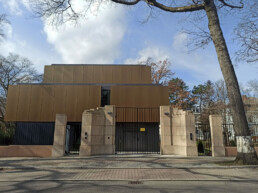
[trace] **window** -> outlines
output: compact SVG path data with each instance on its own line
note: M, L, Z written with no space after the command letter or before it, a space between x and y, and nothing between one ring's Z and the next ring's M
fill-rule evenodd
M106 105L110 105L110 87L108 86L102 86L101 89L101 107L104 107Z

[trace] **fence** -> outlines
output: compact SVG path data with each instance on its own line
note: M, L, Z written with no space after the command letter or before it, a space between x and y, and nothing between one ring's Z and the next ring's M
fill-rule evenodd
M234 124L223 124L222 127L223 127L224 143L225 146L236 146L236 138L234 128ZM257 145L258 147L258 123L251 123L250 122L249 127L251 133L252 139L256 147Z
M211 140L210 125L208 124L203 124L197 123L195 124L196 134L196 139L198 150L198 155L200 155L211 156L212 152L211 147Z

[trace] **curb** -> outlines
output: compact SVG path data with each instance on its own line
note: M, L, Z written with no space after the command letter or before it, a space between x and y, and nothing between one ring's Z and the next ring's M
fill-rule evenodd
M95 167L80 166L68 167L64 166L56 167L57 166L50 167L52 166L44 167L45 166L40 167L28 166L29 167L19 166L12 166L0 167L0 171L7 170L14 170L19 169L26 170L32 170L43 169L41 170L50 169L68 169L66 170L73 169L103 169L107 170L114 169L153 169L151 170L160 169L200 169L251 169L258 169L258 165L250 165L246 166L198 166L180 167L175 167L177 166L159 168L147 167L136 168L120 167L122 168L116 167L103 168Z

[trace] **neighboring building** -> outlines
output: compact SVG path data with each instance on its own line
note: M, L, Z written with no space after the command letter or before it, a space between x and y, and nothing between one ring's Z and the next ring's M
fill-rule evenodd
M49 66L45 66L43 83L37 84L22 84L9 87L6 108L5 121L9 121L16 122L16 128L14 144L19 145L53 145L53 140L56 114L67 114L67 124L66 149L67 153L75 151L78 151L80 144L82 115L83 111L89 109L93 109L107 105L114 105L116 108L116 130L118 127L125 128L130 124L131 130L124 130L124 134L120 132L119 136L123 136L128 139L123 141L131 141L128 137L132 137L131 133L138 132L139 127L146 129L146 134L149 129L155 131L156 135L159 131L159 120L160 118L159 107L163 105L169 105L168 94L168 87L160 85L153 85L151 79L151 67L143 65L53 65ZM155 143L159 152L159 136L152 141L148 141L148 136L153 134L143 135L142 143ZM127 144L124 148L125 151L135 151L134 147ZM141 149L141 151L154 151L147 149ZM147 148L148 144L143 146Z
M245 108L247 118L249 123L257 123L258 125L258 98L254 97L248 97L244 95L242 98L243 98L243 100Z

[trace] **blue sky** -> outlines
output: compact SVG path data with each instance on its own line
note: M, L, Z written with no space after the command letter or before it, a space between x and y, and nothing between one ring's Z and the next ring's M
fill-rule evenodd
M173 14L169 13L155 12L155 18L150 18L146 24L141 22L148 17L148 8L143 4L136 7L129 8L122 6L105 4L97 13L93 6L87 16L87 19L83 19L76 25L68 23L56 29L49 25L41 19L33 17L27 2L27 0L0 0L0 7L1 13L6 13L11 22L11 26L5 26L6 38L0 45L0 53L5 56L10 52L17 53L28 58L32 61L39 72L43 73L43 69L44 65L66 63L87 64L85 63L98 64L133 64L151 57L155 60L163 60L168 57L172 64L171 69L175 73L175 77L181 77L191 87L194 85L201 84L209 79L215 81L222 78L222 77L213 43L202 49L190 52L186 44L190 44L188 35L182 32L184 28L195 29L196 22L205 27L207 22L205 18L201 21L194 22L194 14ZM222 28L232 57L234 57L234 52L239 45L232 41L233 29L239 18L238 14L223 14L221 17ZM246 64L242 62L237 64L235 69L239 82L245 84L248 80L257 79L258 69L257 64Z

